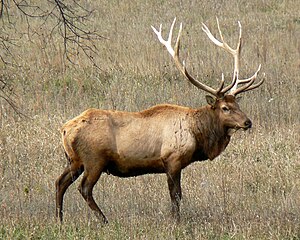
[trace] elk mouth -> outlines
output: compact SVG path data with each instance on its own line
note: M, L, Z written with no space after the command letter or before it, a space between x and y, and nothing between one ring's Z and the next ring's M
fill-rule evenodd
M243 125L238 124L233 127L233 129L237 131L237 130L241 129L245 131L251 128L252 128L252 124L251 120L247 119L243 124Z
M243 127L242 130L245 131L246 131L252 127L250 126L251 127L246 126L248 127Z
M244 131L245 131L251 128L252 126L252 124L250 120L248 121L246 121L243 126L237 125L233 126L235 127L228 128L227 133L228 131L228 135L232 136L234 133L241 129Z
M246 130L251 129L252 126L244 126L240 127L242 126L238 126L235 128L234 128L237 132L240 128L241 129L244 131L248 131Z

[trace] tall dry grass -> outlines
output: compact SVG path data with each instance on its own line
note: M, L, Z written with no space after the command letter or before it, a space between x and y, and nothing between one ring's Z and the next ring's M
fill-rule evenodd
M0 238L9 239L173 239L300 239L300 175L299 148L300 54L300 3L296 1L192 1L101 1L85 2L96 9L92 23L110 40L99 41L99 56L96 60L102 71L96 69L79 53L76 67L64 63L61 57L62 46L58 38L48 39L43 35L20 38L17 49L18 67L1 65L1 73L13 81L15 99L26 117L19 117L2 99L0 126ZM184 24L182 47L182 56L187 59L187 65L191 73L202 81L216 87L222 72L230 80L232 68L232 59L210 43L201 29L201 22L205 22L216 33L215 16L219 18L225 36L231 44L235 44L237 37L237 20L241 21L243 28L243 49L241 63L241 76L250 76L261 62L266 81L260 89L245 94L241 103L243 109L253 121L255 127L248 133L237 133L224 153L214 161L193 164L183 171L183 183L182 222L175 225L169 215L169 199L165 175L149 175L125 180L103 174L94 190L97 201L111 222L107 227L100 227L77 190L79 180L71 186L65 196L65 223L61 228L55 221L55 197L54 181L61 173L66 163L60 142L59 129L62 123L90 107L135 111L163 102L196 107L204 105L204 94L186 82L176 69L168 54L160 45L151 31L150 25L158 26L162 22L166 32L175 15ZM21 21L19 25L21 30L27 25Z

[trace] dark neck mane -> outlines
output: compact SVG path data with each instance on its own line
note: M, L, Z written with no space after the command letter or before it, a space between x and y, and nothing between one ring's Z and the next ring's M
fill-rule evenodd
M230 140L230 136L227 130L222 126L218 117L210 106L206 106L195 111L194 116L194 121L193 131L195 135L197 142L197 150L196 157L201 158L196 160L203 160L208 159L212 160L218 156L227 146Z

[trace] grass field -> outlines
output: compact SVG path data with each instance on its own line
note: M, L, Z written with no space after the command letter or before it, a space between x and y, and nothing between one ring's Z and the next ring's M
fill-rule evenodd
M107 38L98 42L99 55L95 60L102 70L93 67L83 54L79 53L76 66L64 62L61 56L62 44L55 34L52 39L46 37L47 27L39 29L43 34L20 38L12 49L18 57L18 66L0 64L2 77L11 81L15 95L14 99L25 116L18 115L4 100L0 100L0 239L300 239L300 112L299 108L300 96L300 2L290 0L281 2L273 0L261 1L168 1L120 1L98 0L94 1L83 1L86 6L95 9L91 25ZM215 18L219 19L225 37L232 46L236 44L238 33L237 20L241 21L243 28L243 47L241 63L241 76L248 77L262 64L261 76L265 74L265 83L259 89L244 94L240 105L254 123L252 131L236 133L227 149L216 160L193 164L184 170L182 178L183 198L181 211L182 219L181 224L175 224L170 215L170 202L165 175L150 175L133 178L121 179L103 174L94 190L94 196L110 222L106 227L101 226L89 209L77 189L80 179L70 187L65 196L65 222L61 227L55 219L55 180L62 172L66 164L60 140L59 128L65 122L90 107L136 111L161 103L172 103L196 108L205 104L205 93L188 83L180 74L166 51L160 44L149 26L163 24L165 36L175 15L183 23L182 56L187 59L187 67L193 75L210 86L216 87L223 71L228 81L232 76L232 59L223 51L215 47L201 30L203 21L214 33L218 33ZM18 25L21 30L27 26L21 19ZM33 21L32 26L38 28L38 22Z

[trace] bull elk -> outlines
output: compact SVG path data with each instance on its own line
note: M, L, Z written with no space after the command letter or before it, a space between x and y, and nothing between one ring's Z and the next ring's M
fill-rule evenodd
M227 146L233 133L239 129L248 130L252 125L250 119L240 109L236 99L238 94L260 87L264 80L255 81L260 70L260 64L254 75L246 79L239 79L239 61L241 50L241 43L242 29L239 21L239 37L236 49L231 48L224 39L217 20L217 24L221 41L214 37L206 25L204 23L202 28L212 42L232 55L234 59L234 69L232 81L228 86L224 87L224 78L223 74L220 86L216 90L193 78L186 69L184 61L179 60L179 48L182 29L181 23L174 49L171 44L173 28L175 24L176 17L171 26L168 39L164 40L162 36L162 24L159 30L152 28L159 40L167 49L181 73L196 87L210 94L206 98L208 105L195 109L187 107L166 104L154 106L140 112L126 112L109 110L89 109L63 125L61 131L64 150L68 161L68 165L62 174L56 181L56 214L62 222L63 214L63 196L68 187L84 172L83 177L78 189L90 208L101 222L107 223L107 219L94 200L92 191L101 174L105 173L120 177L130 177L153 173L163 173L167 174L167 180L172 206L172 215L179 220L180 203L182 195L181 190L181 171L193 162L216 158Z

